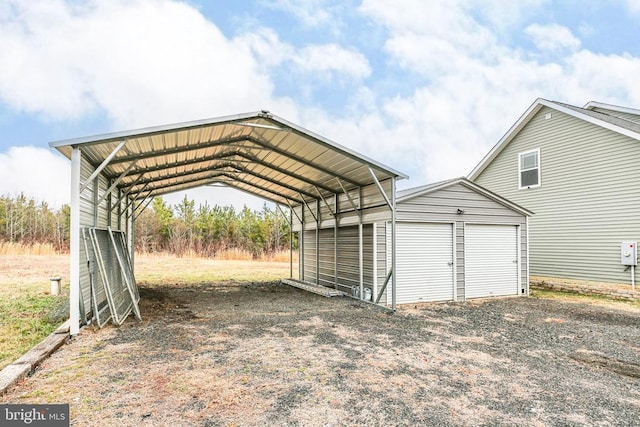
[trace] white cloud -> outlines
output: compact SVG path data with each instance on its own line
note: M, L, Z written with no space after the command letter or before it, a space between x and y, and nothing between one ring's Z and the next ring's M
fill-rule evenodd
M329 0L274 0L266 1L261 2L268 7L286 12L294 16L306 26L311 27L330 26L336 24L336 17L341 9L339 4L334 4Z
M14 197L22 193L38 201L47 201L50 205L58 207L69 202L70 198L70 164L67 159L46 149L29 146L22 147L12 147L5 153L0 153L0 195L7 195Z
M231 39L189 5L167 0L65 2L61 0L20 2L11 0L0 13L0 101L11 108L55 120L86 117L87 112L106 112L116 129L223 115L265 108L412 176L411 185L467 174L538 96L582 105L590 99L639 108L640 88L634 78L640 74L640 59L629 55L603 55L587 51L569 29L556 25L529 24L527 16L545 5L548 0L512 1L433 0L427 8L422 0L397 0L391 8L386 0L364 0L359 10L375 40L382 36L384 58L367 57L355 49L322 39L316 44L298 47L300 40L282 40L277 28L256 26ZM269 3L320 29L329 26L336 2L312 0L301 3L284 0ZM345 105L330 111L312 105L301 108L302 102L278 95L279 74L297 91L296 98L308 93L330 97L343 80L349 82ZM555 52L542 63L540 52L531 53L516 45L506 32L525 30L541 50ZM381 73L389 80L407 78L416 85L412 90L397 93L377 91Z
M273 83L263 71L245 41L226 38L219 29L189 5L168 0L96 1L82 3L47 0L24 2L11 0L12 12L5 12L0 19L0 99L15 109L28 113L37 113L54 120L77 119L92 111L103 111L110 117L115 128L124 128L194 119L268 108L288 111L292 108L290 99L273 97Z
M367 60L361 53L333 44L328 44L324 45L314 45L303 48L292 59L299 69L311 73L336 73L358 79L367 78L371 73L371 69Z
M640 15L640 0L624 0L624 2L627 8L630 13L636 15Z
M580 49L580 40L574 36L569 28L560 25L554 24L543 25L539 24L533 24L525 28L524 32L531 37L532 40L538 49L542 51L547 51L556 52L567 49L574 51Z
M368 77L371 73L371 68L367 59L363 54L353 49L346 48L334 43L326 44L314 44L303 47L297 50L290 44L282 42L273 29L260 27L238 37L237 41L249 47L261 65L272 68L282 66L294 71L300 75L312 76L316 78L322 76L329 78L349 78L358 80Z
M631 81L640 74L639 59L628 55L599 55L580 48L580 42L568 29L558 26L529 25L528 30L542 49L557 49L553 60L539 62L537 53L530 54L500 36L501 29L474 17L486 15L486 5L466 0L446 0L430 2L428 8L419 0L398 0L391 9L383 0L364 0L360 10L387 30L388 36L384 47L392 62L421 77L412 94L379 100L378 116L384 127L373 135L352 129L344 135L362 135L385 140L380 144L381 158L413 176L411 185L467 174L538 96L582 105L589 100L599 100L633 107L640 105L640 88ZM530 2L526 7L535 8L537 2ZM358 123L357 117L345 119ZM341 128L334 123L335 132Z

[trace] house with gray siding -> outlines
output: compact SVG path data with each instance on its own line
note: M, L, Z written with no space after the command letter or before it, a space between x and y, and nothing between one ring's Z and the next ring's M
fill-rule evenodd
M621 242L640 242L640 110L595 102L590 102L582 107L538 98L467 177L483 187L535 212L530 221L530 275L551 278L563 278L612 283L631 283L631 269L621 263Z

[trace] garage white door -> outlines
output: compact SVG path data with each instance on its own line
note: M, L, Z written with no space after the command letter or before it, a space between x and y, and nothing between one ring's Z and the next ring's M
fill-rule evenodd
M417 223L397 223L397 246L396 250L397 280L397 304L416 302L431 301L444 301L453 299L453 224Z
M480 225L466 224L465 231L465 298L471 298L512 295L517 295L519 286L518 279L519 264L518 260L517 233L518 228L514 226L498 225Z

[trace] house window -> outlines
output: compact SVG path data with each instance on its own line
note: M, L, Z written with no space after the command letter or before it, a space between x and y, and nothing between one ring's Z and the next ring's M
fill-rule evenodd
M540 149L530 151L519 154L519 177L520 189L536 187L540 186Z

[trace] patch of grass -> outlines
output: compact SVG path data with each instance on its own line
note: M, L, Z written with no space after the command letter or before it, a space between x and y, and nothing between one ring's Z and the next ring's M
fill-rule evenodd
M640 309L640 301L636 300L637 301L614 299L599 295L585 295L576 293L562 292L544 289L532 289L529 296L536 298L542 298L559 300L564 301L570 301L603 306L614 307L624 309Z
M0 299L0 369L4 368L26 352L55 330L67 317L68 298L64 295L55 296L33 293L29 293L8 298Z
M267 262L231 260L218 260L201 258L151 257L137 256L135 262L136 279L139 283L164 284L190 284L207 283L223 281L245 281L254 282L271 281L289 277L290 267L288 262ZM294 264L293 273L297 278L298 266Z

